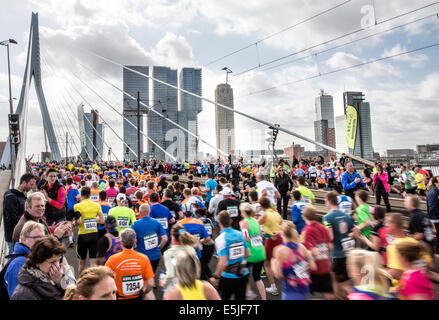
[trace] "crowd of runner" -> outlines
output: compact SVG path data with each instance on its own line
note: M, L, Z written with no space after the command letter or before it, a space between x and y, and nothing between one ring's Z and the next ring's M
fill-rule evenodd
M3 213L5 240L9 248L8 261L0 273L1 299L24 300L43 299L109 299L222 300L267 299L267 295L281 295L283 300L306 300L319 293L323 299L375 300L415 299L435 300L434 284L439 278L435 272L434 259L438 249L436 231L439 227L439 179L417 164L401 164L400 174L389 164L376 163L373 168L365 166L361 173L354 162L343 155L340 159L325 163L323 158L282 160L265 170L265 165L227 159L221 162L172 163L161 161L124 162L28 163L29 173L22 176L17 187L4 194ZM409 217L392 211L389 198L391 192L402 198ZM315 189L325 190L325 212L315 206ZM75 248L77 259L68 262L65 255L68 247ZM377 204L371 207L369 199L374 194ZM426 200L427 212L421 210L419 205ZM162 294L157 298L154 288L160 288ZM211 269L211 260L216 258L215 269Z

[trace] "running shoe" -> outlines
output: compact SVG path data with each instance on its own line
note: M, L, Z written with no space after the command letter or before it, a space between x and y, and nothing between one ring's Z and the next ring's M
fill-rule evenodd
M252 291L248 291L246 294L246 300L255 300L258 296L257 294Z
M271 294L275 296L279 295L279 292L277 288L268 287L267 289L266 287L266 292Z

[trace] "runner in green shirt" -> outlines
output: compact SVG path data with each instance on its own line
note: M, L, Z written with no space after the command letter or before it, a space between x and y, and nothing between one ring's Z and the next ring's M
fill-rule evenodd
M297 180L299 184L299 187L294 190L296 190L300 192L305 203L311 205L312 205L314 199L314 195L311 190L310 190L304 185L305 183L305 179L303 176L299 176Z
M136 218L135 214L133 210L125 206L125 204L127 200L125 195L123 194L118 194L117 199L116 197L117 205L117 206L111 209L110 209L108 214L114 217L115 217L116 221L117 221L117 225L116 229L117 229L119 233L123 230L130 227L136 220Z
M366 238L370 239L371 234L372 230L371 224L372 220L370 209L370 207L367 203L368 198L368 194L365 190L361 190L355 196L356 200L359 205L356 209L356 217L359 229L361 230L361 234L365 236Z

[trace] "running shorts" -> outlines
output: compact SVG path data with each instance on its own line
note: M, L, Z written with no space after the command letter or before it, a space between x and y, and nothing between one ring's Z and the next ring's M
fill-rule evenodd
M333 292L331 276L330 273L326 273L328 274L311 274L311 282L310 287L311 293L317 292L322 293L331 293Z
M261 280L261 272L264 262L265 261L260 261L262 262L250 263L252 262L247 262L247 266L250 271L251 268L252 272L252 276L255 282Z
M346 263L346 258L333 258L332 263L332 271L334 272L335 276L335 280L340 283L340 282L344 282L349 280L350 279L347 272Z
M324 184L318 184L318 189L322 189L325 188L326 185Z
M87 251L90 259L95 259L97 256L97 244L99 237L97 232L93 232L95 233L84 234L78 235L77 244L77 255L80 260L85 260L87 257Z
M412 189L405 189L405 192L409 194L414 194L412 195L416 194L416 189L414 188L410 188Z
M417 189L417 193L420 197L421 196L425 197L426 195L426 190L424 189Z
M270 261L272 257L273 251L273 249L277 246L282 244L283 242L281 237L280 234L276 240L268 239L266 239L265 243L266 259L266 260Z

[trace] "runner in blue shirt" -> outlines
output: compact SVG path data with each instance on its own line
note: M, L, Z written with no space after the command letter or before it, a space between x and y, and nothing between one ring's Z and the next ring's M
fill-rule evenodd
M159 221L165 230L168 236L168 245L170 241L170 236L169 232L171 225L175 223L175 219L169 209L165 206L159 203L159 197L158 193L153 192L149 195L150 209L150 217L155 219ZM162 249L166 250L167 245Z
M335 192L329 192L326 196L325 203L331 211L322 218L323 222L329 233L331 239L333 239L333 250L331 250L332 270L335 275L334 292L337 297L345 297L347 292L350 290L349 281L350 279L347 272L346 263L346 252L347 252L355 248L355 240L350 235L352 232L354 236L359 236L359 229L355 225L352 217L339 210L338 204L337 193Z
M292 193L294 201L292 207L291 206L292 214L291 212L292 218L292 222L296 225L296 229L299 234L301 234L302 229L305 227L306 223L304 220L302 215L304 207L306 206L306 203L302 201L301 200L302 197L300 192L296 190Z
M141 218L133 223L130 227L136 232L137 238L137 244L136 251L147 255L155 272L160 260L161 256L160 250L165 246L168 240L168 237L165 230L159 221L150 217L150 207L146 204L140 205L139 211Z
M212 177L211 173L207 173L208 180L205 182L206 192L206 197L205 206L208 207L209 207L209 203L210 201L213 197L213 192L218 184L217 182L212 179Z
M240 231L236 230L231 227L232 221L227 211L223 210L219 214L217 219L221 230L219 235L215 241L216 250L219 257L217 267L210 280L214 286L219 278L219 291L223 300L229 300L233 293L236 300L245 300L246 287L249 273L247 268L245 259L251 255L244 236Z

